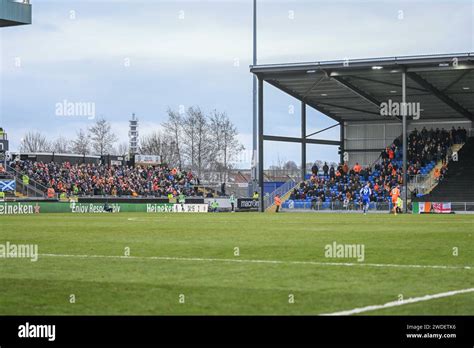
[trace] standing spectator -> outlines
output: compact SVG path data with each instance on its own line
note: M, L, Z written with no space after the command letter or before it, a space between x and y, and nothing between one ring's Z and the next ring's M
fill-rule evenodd
M280 210L280 209L282 202L280 197L277 193L274 198L274 202L276 206L276 212L277 214Z
M333 164L330 168L329 173L330 178L333 179L335 178L335 170Z
M357 161L353 168L354 172L358 174L361 170L362 168L359 164Z
M226 185L224 181L221 185L221 195L224 196L226 195Z
M349 173L349 168L346 161L345 163L344 161L343 168L344 175L347 175L348 171Z
M323 168L324 177L325 176L329 175L328 174L329 168L326 162L325 161Z
M25 195L27 192L27 186L29 185L29 181L30 179L28 175L26 174L25 173L22 177L23 188Z
M236 200L234 194L235 193L231 193L229 200L231 205L231 212L235 212L235 204Z

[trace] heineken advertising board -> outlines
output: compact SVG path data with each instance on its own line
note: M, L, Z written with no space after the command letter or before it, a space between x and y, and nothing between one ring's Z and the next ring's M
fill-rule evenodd
M156 213L204 213L208 212L208 204L175 204L165 203L147 204L119 203L107 204L111 212L106 212L104 204L95 203L57 202L0 202L0 215L24 215L46 213L74 213L78 214L95 213L110 213L133 212Z

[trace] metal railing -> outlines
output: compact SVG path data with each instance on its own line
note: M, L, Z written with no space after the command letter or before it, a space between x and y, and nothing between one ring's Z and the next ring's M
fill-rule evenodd
M7 171L13 174L15 178L17 186L17 190L16 191L21 193L27 196L40 197L46 197L47 187L41 184L30 178L28 185L25 185L22 180L23 173L15 169L9 165L7 165ZM18 188L21 187L21 190Z
M222 195L222 189L221 184L217 183L211 183L209 184L193 185L192 188L197 188L202 191L207 192L211 192L215 196L221 197L224 196L229 196L233 193L236 198L249 197L249 184L245 185L241 185L233 183L226 183L225 188L225 195Z
M416 189L417 192L421 194L425 194L429 192L438 182L431 173L427 173L429 174L421 174L413 175L409 176L408 187L410 192L412 192Z
M265 195L263 198L264 209L266 209L274 204L274 199L277 194L281 197L288 193L291 190L297 185L297 182L291 179L290 179L282 185L272 192Z
M338 201L330 202L302 202L298 208L295 208L293 201L289 201L289 209L293 209L297 210L302 209L308 210L323 211L358 211L362 212L363 208L362 204L353 202L353 201L346 203ZM371 202L369 210L376 211L384 211L388 212L392 208L392 204L388 202Z
M297 208L292 201L289 201L289 207L283 210L311 210L324 212L324 211L347 212L362 212L362 205L359 203L350 202L347 204L339 201L333 202L300 202ZM474 202L451 202L451 211L457 213L463 213L474 214ZM394 207L390 202L371 202L370 205L369 211L388 212ZM408 213L411 213L412 209L412 205L410 201L408 204Z
M451 210L457 212L465 212L474 213L474 202L451 202Z

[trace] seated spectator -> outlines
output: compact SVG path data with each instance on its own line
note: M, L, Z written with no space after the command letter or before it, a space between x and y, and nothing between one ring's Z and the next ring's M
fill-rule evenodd
M302 199L311 198L312 203L316 198L319 202L326 202L341 201L345 204L349 196L355 202L359 202L357 195L363 185L369 180L373 185L373 200L379 202L390 201L390 190L396 185L403 185L403 178L401 165L402 155L402 141L401 136L395 139L391 145L381 152L380 159L373 167L362 167L358 162L350 170L346 162L336 168L326 169L324 176L318 176L317 172L312 174L309 181L301 183L298 188L292 194L293 199ZM420 174L425 166L438 159L443 161L443 165L436 175L441 181L448 171L448 167L445 160L451 146L453 129L450 133L442 128L428 130L424 126L421 132L416 129L408 135L407 144L407 172L409 176ZM464 129L455 130L456 134L467 134Z
M178 191L182 191L185 195L190 196L195 192L193 186L197 181L193 174L183 171L178 168L170 168L164 165L152 166L144 166L138 165L134 167L118 165L88 164L71 164L67 162L61 164L53 162L49 163L26 161L15 161L10 164L25 177L34 181L57 192L66 192L68 196L73 195L100 195L131 196L135 197L142 196L167 196L175 197Z

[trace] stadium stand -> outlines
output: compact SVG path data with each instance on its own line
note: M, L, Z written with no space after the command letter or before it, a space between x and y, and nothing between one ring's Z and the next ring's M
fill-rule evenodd
M313 173L290 194L290 201L284 202L283 207L287 208L292 204L294 208L314 208L316 204L321 204L323 208L328 208L332 202L341 202L346 207L360 202L359 191L368 180L371 184L372 190L371 202L390 202L389 192L394 185L402 183L402 144L401 136L394 140L392 144L383 151L374 165L363 168L357 163L350 169L345 163L335 168L331 166L328 171L323 168L323 175L313 167ZM447 174L448 168L446 158L452 145L464 143L467 137L467 131L461 128L448 130L438 128L434 130L424 128L420 131L415 128L408 136L408 160L407 171L410 176L421 174L430 174L434 169L438 162L443 164L438 170L438 181L442 181Z
M179 193L183 193L187 196L196 196L200 195L194 185L198 184L198 180L191 172L181 171L177 168L170 168L164 165L158 166L144 166L138 165L134 167L118 165L84 164L73 164L66 162L60 164L53 162L49 163L26 161L11 161L10 166L20 174L24 175L47 188L53 188L56 193L64 192L68 195L86 196L99 195L124 196L150 196L159 197L171 195L175 198Z
M165 166L146 166L142 165L132 166L89 163L53 162L45 163L40 161L16 160L9 164L20 179L20 186L25 186L25 176L37 185L45 195L51 187L57 195L64 193L69 196L127 196L162 197L170 195L174 197L182 193L188 196L198 196L205 195L206 191L198 190L199 181L192 173ZM331 203L338 202L345 208L356 205L360 203L359 191L367 181L371 183L372 193L371 202L390 202L390 189L397 184L402 184L402 143L400 135L392 144L384 149L376 161L370 166L363 167L357 163L351 169L345 164L334 167L325 165L320 168L313 166L311 174L307 176L305 181L297 185L284 200L283 207L287 209L291 203L294 208L312 208L316 203L327 209ZM448 164L445 159L451 155L453 145L466 143L467 131L461 128L448 130L438 128L428 130L424 128L420 130L415 129L408 136L408 175L412 177L418 175L434 175L436 183L443 182L448 175ZM469 146L460 153L472 153ZM451 164L449 170L459 170ZM438 189L432 193L438 193Z
M474 138L469 138L458 154L458 161L451 161L449 164L449 172L443 174L442 184L436 186L431 193L416 200L423 201L446 202L474 202L474 192L473 188L474 180Z

